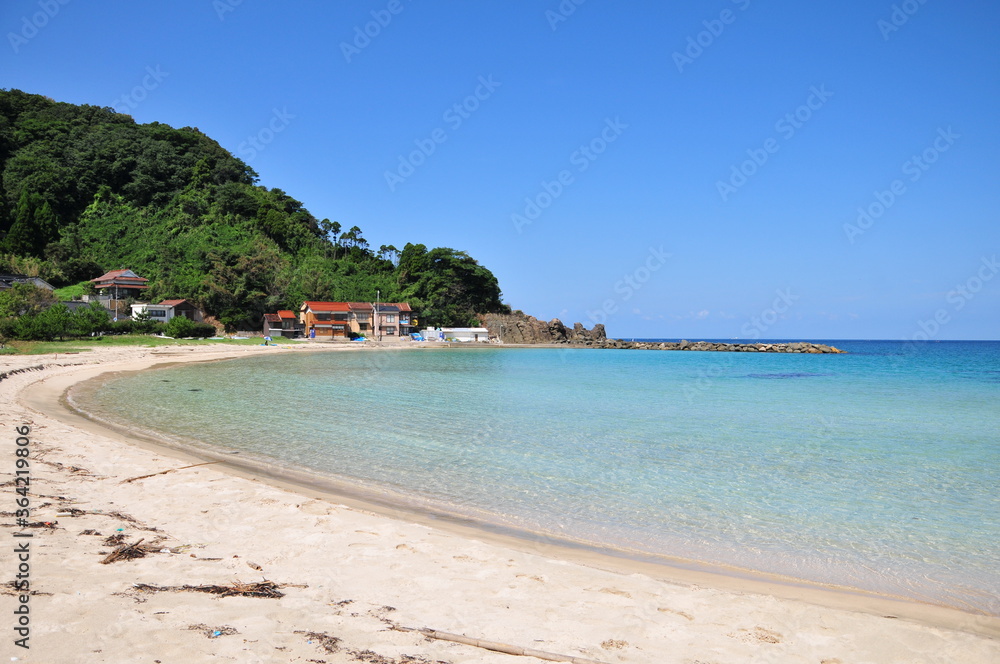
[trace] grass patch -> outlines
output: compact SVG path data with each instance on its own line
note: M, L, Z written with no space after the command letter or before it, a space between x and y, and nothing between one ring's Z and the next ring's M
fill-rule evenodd
M86 293L86 284L89 283L85 281L76 284L57 289L53 291L59 301L69 301L74 299L74 297L80 297Z
M102 337L92 337L62 341L43 342L39 341L9 341L6 349L0 349L0 354L11 354L30 355L85 352L104 347L128 347L133 346L156 347L175 345L183 346L228 345L260 345L263 341L259 338L235 340L230 339L220 340L196 339L173 339L142 335L111 335Z

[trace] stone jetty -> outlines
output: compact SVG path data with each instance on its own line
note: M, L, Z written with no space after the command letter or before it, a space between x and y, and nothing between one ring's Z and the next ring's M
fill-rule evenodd
M677 342L650 342L628 341L613 339L606 339L601 341L563 342L568 345L612 349L657 350L692 351L792 353L819 354L835 354L847 352L837 348L823 344L804 342L770 343L728 343L701 341L693 342L685 340Z
M488 329L490 338L509 344L564 344L575 347L611 349L662 350L794 353L823 354L846 352L827 345L802 342L774 343L722 343L702 341L658 342L646 342L626 341L607 338L604 325L598 323L590 330L578 322L570 328L557 319L546 322L525 314L521 311L514 311L509 314L487 314L480 316L480 323Z

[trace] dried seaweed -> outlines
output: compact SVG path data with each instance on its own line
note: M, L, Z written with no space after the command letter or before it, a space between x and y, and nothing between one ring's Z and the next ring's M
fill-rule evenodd
M135 584L134 589L145 592L200 592L218 595L222 597L235 596L269 598L282 598L284 594L278 589L284 587L271 581L265 580L261 582L245 583L236 581L230 586L210 585L202 585L194 586L190 585L161 587L148 584Z
M294 634L302 634L310 640L314 642L328 654L337 653L340 649L339 644L342 640L337 637L331 636L325 633L301 631L296 630Z
M210 639L237 634L239 634L238 630L230 626L213 627L203 624L197 624L193 625L189 625L187 629L200 632L205 636Z

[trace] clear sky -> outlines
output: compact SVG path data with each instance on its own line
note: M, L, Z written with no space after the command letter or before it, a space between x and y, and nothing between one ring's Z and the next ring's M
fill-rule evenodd
M1000 339L1000 108L1000 4L978 0L847 0L819 3L785 0L642 1L574 0L435 2L431 0L383 0L279 3L260 0L173 0L169 2L87 2L83 0L5 0L0 8L0 85L75 103L112 106L139 121L197 127L253 166L264 186L282 188L319 217L361 227L372 246L416 242L465 250L497 274L507 303L540 318L605 323L611 337Z

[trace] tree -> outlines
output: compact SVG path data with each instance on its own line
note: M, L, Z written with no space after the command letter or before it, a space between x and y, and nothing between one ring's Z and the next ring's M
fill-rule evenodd
M53 293L47 289L37 287L29 283L14 283L11 288L0 292L0 318L35 315L47 309L56 303L57 299Z
M427 324L436 326L455 325L460 326L476 324L476 314L505 311L496 277L466 253L449 248L437 248L427 251L424 245L407 244L404 248L397 271L403 299L417 304L420 308L418 317Z
M109 313L100 303L95 301L90 303L88 307L79 307L74 313L74 319L73 326L77 334L82 335L90 335L107 331L111 329L111 321Z
M22 316L20 320L24 321L31 326L31 338L50 341L57 337L61 340L65 337L73 335L74 329L74 316L65 304L57 303L47 309L33 316Z
M50 203L40 195L24 190L21 195L14 214L14 221L3 243L3 248L12 253L40 257L45 247L58 233L59 221Z

